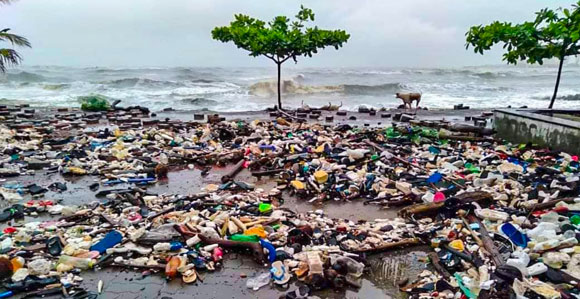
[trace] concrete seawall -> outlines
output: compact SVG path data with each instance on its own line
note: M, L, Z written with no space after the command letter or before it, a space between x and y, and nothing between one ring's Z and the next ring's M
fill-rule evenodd
M541 114L539 113L545 113L545 110L539 110L503 109L501 110L494 110L494 127L497 132L497 137L505 139L510 142L515 143L531 143L567 152L571 154L580 154L580 122Z

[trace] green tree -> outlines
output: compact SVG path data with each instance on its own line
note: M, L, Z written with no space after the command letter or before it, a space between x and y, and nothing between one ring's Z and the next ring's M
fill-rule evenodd
M235 20L231 22L229 26L217 27L212 30L213 39L223 42L232 42L239 48L249 51L249 55L254 57L264 56L276 63L278 72L277 80L278 94L278 107L282 110L281 95L281 65L291 58L297 64L297 57L302 56L311 57L321 49L328 47L340 48L351 37L343 30L324 30L317 27L309 28L305 27L305 22L314 21L315 16L312 10L301 6L301 10L296 16L296 21L291 21L287 16L277 16L269 23L241 14L235 15Z
M17 65L21 62L21 57L17 51L11 48L0 48L0 73L4 73L7 67ZM9 32L10 31L9 27L4 29L0 30L0 41L11 43L13 47L14 46L27 47L31 47L31 45L27 39L23 37ZM0 0L0 5L9 4L12 0Z
M503 43L503 47L506 51L503 55L503 60L510 64L517 64L520 60L532 64L543 64L544 60L554 58L559 60L558 72L553 95L549 106L551 110L557 95L564 60L568 56L580 54L579 50L580 30L580 1L569 9L560 8L555 10L545 8L536 13L535 20L518 24L497 21L485 26L481 25L471 27L466 34L466 48L473 47L474 52L482 54L496 44Z

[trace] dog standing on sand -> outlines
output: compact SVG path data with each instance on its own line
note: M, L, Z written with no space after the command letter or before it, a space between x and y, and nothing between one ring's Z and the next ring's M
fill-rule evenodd
M405 107L409 106L409 109L412 109L412 105L413 101L416 101L416 108L420 107L419 106L420 100L421 102L422 93L396 93L396 98L398 98L402 100Z

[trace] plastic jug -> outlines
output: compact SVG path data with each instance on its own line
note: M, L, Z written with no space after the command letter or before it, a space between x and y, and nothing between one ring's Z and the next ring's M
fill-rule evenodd
M59 258L58 263L67 265L72 266L79 269L88 269L93 267L95 263L95 260L88 258L79 258L70 256L66 256L64 255ZM32 262L28 264L29 270L32 265Z

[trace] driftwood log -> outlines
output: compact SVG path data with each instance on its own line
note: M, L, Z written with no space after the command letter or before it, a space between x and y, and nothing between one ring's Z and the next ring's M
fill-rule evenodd
M242 159L234 165L234 167L228 173L221 177L221 182L224 183L228 182L233 180L236 176L243 168L243 166L246 161L245 159Z
M559 199L552 200L542 203L540 203L532 205L525 208L529 211L533 211L542 210L554 207L557 204L561 202L570 203L574 203L575 198L561 198Z
M426 215L435 213L444 206L444 202L440 202L438 203L433 203L417 204L406 207L400 210L399 213L400 216L407 217L411 215ZM458 200L462 203L479 202L487 200L491 200L494 198L490 193L482 191L477 191L473 192L466 192L455 196L454 198Z
M451 276L449 272L441 265L440 260L438 257L437 253L433 252L429 252L428 256L433 266L438 273L444 277L444 279L448 280Z

